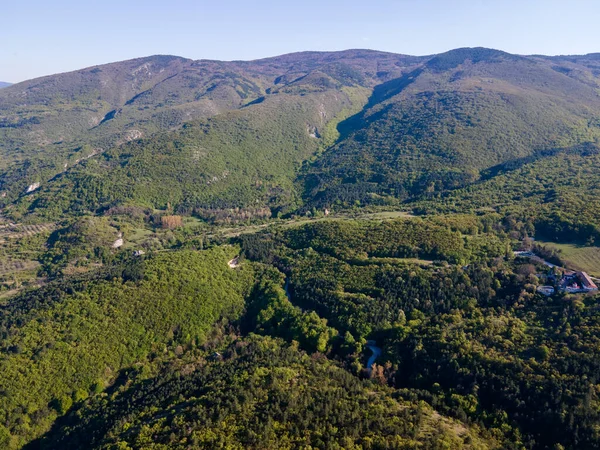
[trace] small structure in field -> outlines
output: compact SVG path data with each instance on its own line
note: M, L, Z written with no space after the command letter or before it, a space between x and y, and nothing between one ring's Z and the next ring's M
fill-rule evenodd
M555 291L554 287L550 286L538 286L537 291L542 294L546 296L550 296L554 294L556 292Z
M118 239L114 241L111 247L115 249L121 247L124 243L124 241L122 237L122 233L119 233L118 235Z
M236 256L236 257L229 261L228 263L229 267L233 269L238 267L239 265L239 256Z

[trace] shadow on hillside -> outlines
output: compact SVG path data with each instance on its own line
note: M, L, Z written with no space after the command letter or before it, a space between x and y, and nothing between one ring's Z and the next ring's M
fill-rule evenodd
M564 148L556 148L538 151L530 155L505 162L491 167L482 171L481 176L479 181L487 181L499 175L517 170L528 164L534 163L542 159L555 156L561 153L588 156L599 153L600 149L596 144L590 142Z
M79 409L86 403L82 402L73 406L66 414L57 418L50 430L40 437L24 446L23 450L68 449L76 449L91 448L103 439L106 434L119 418L118 412L120 408L112 408L108 411L115 413L114 416L109 415L86 420L78 414ZM109 399L129 382L130 374L134 368L126 368L119 371L117 378L113 384L103 391L102 395L106 394ZM139 389L128 389L120 394L118 402L123 408L128 408L137 403L143 402L144 398L136 398ZM147 380L141 384L149 384L152 380ZM64 433L67 428L71 429L71 433Z
M373 107L397 95L414 82L422 72L424 68L418 68L398 78L386 82L376 86L367 103L361 111L354 115L342 121L338 124L337 129L340 134L338 142L344 139L350 134L360 128L364 128L369 124L378 120L389 109L390 105L365 119L366 112Z

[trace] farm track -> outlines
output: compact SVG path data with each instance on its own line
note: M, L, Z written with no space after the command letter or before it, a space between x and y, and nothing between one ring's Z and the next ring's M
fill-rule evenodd
M36 261L28 260L17 260L10 258L0 261L0 275L3 275L15 272L27 271L28 270L33 270L39 267L40 263Z
M0 240L13 239L17 239L34 235L54 230L55 224L51 223L27 225L10 223L0 225Z

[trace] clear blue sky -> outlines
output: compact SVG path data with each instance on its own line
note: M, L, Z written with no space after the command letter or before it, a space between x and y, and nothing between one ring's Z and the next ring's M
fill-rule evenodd
M600 0L319 0L286 1L248 0L28 0L3 0L0 4L0 80L14 82L49 74L77 69L93 65L155 54L172 54L195 59L253 59L304 50L339 50L351 48L368 48L414 55L432 54L463 46L484 46L522 54L580 54L600 51Z

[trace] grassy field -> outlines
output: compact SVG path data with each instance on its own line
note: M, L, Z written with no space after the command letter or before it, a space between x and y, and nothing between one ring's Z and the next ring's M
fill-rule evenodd
M559 251L559 255L567 267L571 269L582 270L587 272L591 275L598 277L600 277L600 247L591 246L593 247L580 246L572 244L560 244L544 241L536 241L540 244Z
M392 220L400 218L411 218L416 217L409 213L404 211L383 211L385 212L368 213L364 214L352 215L347 213L337 214L333 214L328 216L314 217L309 218L305 217L296 218L284 221L273 221L261 224L249 225L242 225L231 227L219 228L213 234L221 233L225 237L236 237L242 234L249 234L258 232L270 226L277 225L283 228L288 228L299 227L306 224L324 221L357 220L373 220L377 221Z
M124 238L124 242L123 249L133 249L139 247L144 241L148 240L155 234L152 230L145 228L135 228L126 233Z

